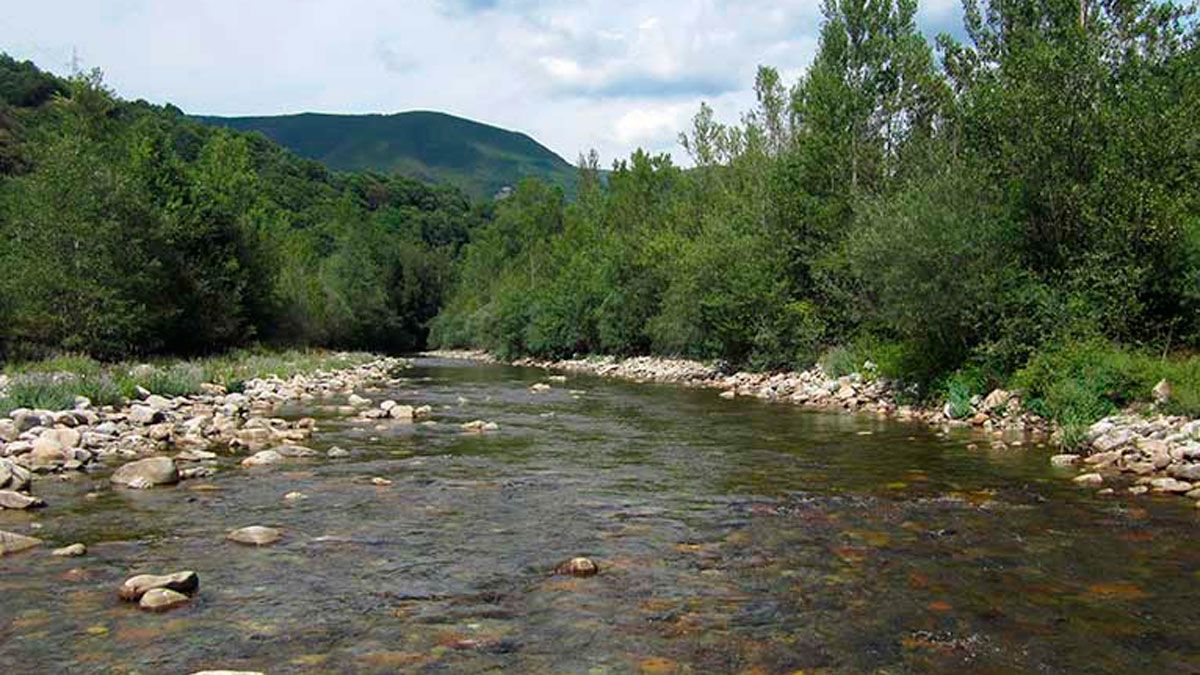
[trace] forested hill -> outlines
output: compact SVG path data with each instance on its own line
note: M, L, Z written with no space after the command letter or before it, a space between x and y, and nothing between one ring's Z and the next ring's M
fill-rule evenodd
M0 304L0 361L76 351L107 359L155 353L183 354L214 351L260 342L408 350L423 346L426 323L438 310L457 255L477 224L488 218L491 204L474 204L457 188L367 172L339 173L294 154L263 136L199 124L176 108L122 100L105 87L98 72L62 79L0 53Z
M414 111L388 115L338 115L307 113L294 115L249 117L195 117L200 121L244 131L258 131L302 156L319 161L333 169L351 171L369 170L386 173L396 173L425 181L451 183L478 198L489 198L505 187L515 187L523 178L532 177L563 187L570 195L577 176L572 165L527 135L437 112Z

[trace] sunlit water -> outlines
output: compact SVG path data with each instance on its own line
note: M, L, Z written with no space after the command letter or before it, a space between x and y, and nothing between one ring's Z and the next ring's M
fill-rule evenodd
M968 450L968 438L942 438L920 426L744 401L720 401L714 392L574 377L545 394L528 392L542 371L420 359L403 388L369 395L434 406L437 426L398 426L385 432L349 419L323 418L313 448L349 448L353 458L302 460L246 471L229 455L205 492L194 482L152 491L111 491L105 473L37 484L50 507L35 514L0 512L0 528L24 532L36 521L48 548L0 559L0 672L182 672L219 667L273 672L656 672L980 672L1200 672L1198 511L1186 499L1101 498L1071 485L1047 465L1048 450ZM201 591L189 607L150 615L116 599L116 586L132 573L197 570ZM272 547L248 548L224 540L229 530L251 524L281 526L287 537ZM552 576L553 565L576 554L595 558L602 574L582 579ZM90 547L84 558L54 559L47 549L79 541ZM500 432L464 434L457 425L475 419L497 421ZM395 481L389 487L370 484L376 475ZM285 417L321 411L294 407ZM284 501L295 490L308 499Z

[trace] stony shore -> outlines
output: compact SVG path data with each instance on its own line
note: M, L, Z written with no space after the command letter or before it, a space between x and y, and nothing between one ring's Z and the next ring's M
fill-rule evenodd
M86 398L78 398L73 409L56 411L19 409L0 419L0 509L29 509L46 505L33 492L34 479L115 466L110 482L125 489L141 489L209 476L215 472L219 455L247 454L240 464L250 466L274 463L289 457L315 456L316 452L302 445L318 428L312 417L289 421L272 415L280 404L336 399L346 402L337 411L376 422L393 418L411 421L430 413L427 407L415 408L386 401L379 408L355 391L398 383L398 375L409 363L401 358L380 358L345 370L248 380L241 392L228 392L216 385L204 385L201 394L168 398L145 390L139 398L120 406L94 406Z
M955 428L970 429L980 440L995 449L1061 445L1052 423L1024 409L1019 393L998 390L972 400L970 411L956 416L948 404L935 409L899 404L895 385L873 375L871 364L864 364L863 372L837 377L827 376L819 366L802 372L766 373L745 372L723 373L715 366L691 360L654 357L619 358L604 356L564 360L519 359L513 365L639 381L666 383L720 390L720 398L752 397L761 400L790 403L812 409L868 414L895 419L921 422L946 432ZM1079 471L1073 480L1081 486L1097 488L1101 494L1115 494L1119 489L1129 494L1160 493L1186 495L1200 507L1200 419L1129 413L1100 420L1090 428L1082 446L1050 457L1054 465ZM464 359L494 363L500 362L487 352L447 350L428 352L429 356Z

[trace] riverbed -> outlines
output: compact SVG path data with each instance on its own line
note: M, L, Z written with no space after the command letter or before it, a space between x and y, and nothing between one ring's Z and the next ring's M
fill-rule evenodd
M284 418L317 417L313 449L345 448L351 457L290 460L282 465L244 469L237 454L222 455L220 472L210 479L145 491L113 490L104 472L40 481L36 490L51 506L38 512L0 512L0 529L35 535L56 546L85 542L87 556L55 559L44 549L0 559L0 672L174 673L220 668L269 672L434 672L611 673L1200 672L1200 635L1193 626L1200 602L1200 519L1191 503L1176 499L1104 497L1076 487L1046 461L1051 450L974 448L968 436L942 435L924 425L719 398L714 391L573 376L540 393L529 390L545 371L440 359L417 359L400 387L367 396L433 407L432 423L385 424L339 416L326 405L287 406ZM115 597L120 582L134 573L187 570L200 574L200 591L187 606L164 614L147 614ZM285 538L273 546L250 548L224 540L228 531L252 524L281 528ZM555 564L575 555L594 559L601 573L587 578L555 576ZM496 422L499 430L466 434L459 425L475 419Z

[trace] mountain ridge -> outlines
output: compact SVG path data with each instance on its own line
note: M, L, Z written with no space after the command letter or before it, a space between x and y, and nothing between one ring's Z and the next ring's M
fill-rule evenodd
M437 111L413 110L395 113L345 114L311 112L258 116L230 116L190 115L196 121L243 131L257 131L304 157L319 161L334 170L396 173L431 182L455 184L474 197L487 198L527 177L535 177L562 187L569 194L574 192L576 178L575 167L527 134Z

